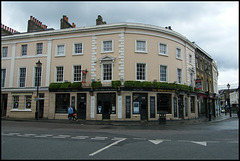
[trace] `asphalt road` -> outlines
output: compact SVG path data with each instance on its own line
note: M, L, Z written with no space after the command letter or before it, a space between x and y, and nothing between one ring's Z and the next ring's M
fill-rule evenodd
M1 159L19 159L23 160L34 159L53 159L57 160L66 159L75 159L79 160L84 159L124 159L128 160L133 159L199 159L239 159L239 119L235 117L224 121L212 122L196 125L179 125L179 124L157 128L146 128L142 126L137 127L125 126L99 125L86 125L66 123L33 122L25 121L1 121Z

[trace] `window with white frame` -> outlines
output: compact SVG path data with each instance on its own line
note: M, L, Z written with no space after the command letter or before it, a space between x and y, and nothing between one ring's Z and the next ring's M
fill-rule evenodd
M196 64L196 68L199 68L198 59L198 57L196 57L195 60Z
M167 66L161 65L160 66L160 82L167 82Z
M63 82L63 74L64 70L63 66L59 66L57 67L56 68L56 82Z
M83 54L83 44L81 43L74 43L74 50L73 54L77 55L82 54Z
M82 72L81 67L81 65L74 65L73 68L73 80L74 82L78 82L81 81Z
M102 64L102 68L103 66L102 71L102 79L103 81L107 81L112 80L112 63L108 63L110 64Z
M181 59L181 49L180 48L176 48L176 58Z
M182 82L182 69L177 68L177 80L180 85Z
M192 71L190 74L190 86L193 86L194 84L194 79Z
M147 42L144 40L136 40L136 45L135 43L136 48L136 52L147 52Z
M6 69L1 69L1 86L2 88L5 87L6 73Z
M18 109L19 103L19 96L13 96L13 107L14 109Z
M35 83L34 84L36 88L38 86L36 85L41 86L42 70L42 66L41 68L35 67L35 82L34 80ZM38 79L39 79L39 80L38 81Z
M19 87L25 87L26 81L26 68L20 68L19 71Z
M27 54L27 45L22 45L22 56L26 56Z
M57 45L57 48L56 51L57 49L56 56L65 56L65 45Z
M2 55L3 59L5 57L7 57L8 53L8 47L3 47L2 50L3 48Z
M162 55L168 55L167 52L167 44L159 43L159 54Z
M136 66L136 80L137 80L141 81L146 80L146 64L142 63L137 63Z
M44 43L37 43L37 55L42 54L43 44Z
M192 56L193 55L189 54L189 63L192 64Z
M102 52L113 52L113 40L104 40L106 41L102 41Z

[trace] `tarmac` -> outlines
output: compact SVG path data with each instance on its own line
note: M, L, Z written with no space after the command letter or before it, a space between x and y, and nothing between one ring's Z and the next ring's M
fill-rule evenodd
M70 121L67 119L37 119L39 120L33 119L18 119L2 117L1 120L10 121L17 121L34 122L38 122L57 123L61 123L86 125L106 125L112 127L119 127L119 126L123 127L127 127L131 128L136 127L150 127L148 128L155 127L163 126L165 127L169 126L192 125L198 125L211 123L215 123L221 121L225 121L229 119L237 118L239 119L238 115L235 113L232 114L232 117L230 117L229 113L226 115L222 113L220 116L215 116L217 117L211 116L211 121L208 120L210 119L203 116L199 118L195 119L183 120L185 119L177 120L164 120L158 121L160 120L154 121L105 121L99 120L101 121L86 120L82 120L78 119L77 121Z

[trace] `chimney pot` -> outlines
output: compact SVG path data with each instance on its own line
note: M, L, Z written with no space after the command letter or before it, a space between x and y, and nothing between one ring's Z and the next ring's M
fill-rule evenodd
M33 18L33 16L30 16L30 20L34 19Z

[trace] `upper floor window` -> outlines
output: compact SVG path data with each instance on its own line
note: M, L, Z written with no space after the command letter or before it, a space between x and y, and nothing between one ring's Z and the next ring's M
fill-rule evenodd
M3 59L5 57L7 57L8 53L8 47L3 47L2 50L3 48L2 55Z
M26 68L20 68L19 71L19 87L25 87L26 79Z
M56 50L56 56L65 56L65 45L57 45Z
M1 87L5 87L6 73L6 69L1 69Z
M196 68L199 68L198 59L198 57L196 57L195 60L196 64Z
M164 55L168 55L167 52L167 44L165 44L159 43L159 54Z
M177 81L180 85L182 82L182 69L177 68Z
M43 43L37 43L37 55L40 54L42 54Z
M63 74L64 70L63 66L59 66L57 67L56 68L56 82L63 82Z
M160 66L160 82L167 82L167 66L161 65Z
M135 47L136 45L135 51L138 52L147 52L147 42L144 40L136 40L136 42Z
M182 58L181 53L181 49L180 48L176 48L176 58L181 59Z
M193 55L189 54L189 63L192 64L192 56Z
M106 41L102 41L102 52L113 52L113 40L104 40Z
M81 72L82 74L81 65L76 65L74 66L73 67L73 80L74 82L78 82L81 81L81 74L82 76Z
M102 79L104 81L111 81L112 79L112 63L108 63L110 64L102 64L103 68L102 69L102 74L103 72Z
M83 54L83 44L81 43L75 43L74 46L74 50L73 54L76 55Z
M27 54L27 45L22 45L22 56L28 55Z
M38 86L36 85L41 86L42 70L42 66L41 68L35 67L35 82L34 80L35 84L34 84L36 88Z
M146 80L146 64L141 63L137 63L136 68L136 80L142 81Z

